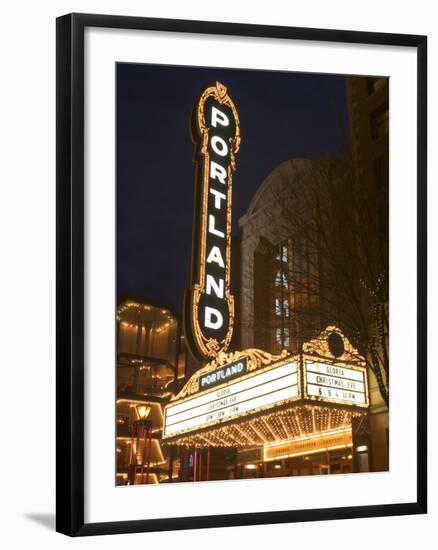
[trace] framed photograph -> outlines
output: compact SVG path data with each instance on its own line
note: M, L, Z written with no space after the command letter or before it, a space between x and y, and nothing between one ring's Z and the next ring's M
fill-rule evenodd
M57 531L75 536L427 513L426 432L426 36L97 15L70 14L57 19Z

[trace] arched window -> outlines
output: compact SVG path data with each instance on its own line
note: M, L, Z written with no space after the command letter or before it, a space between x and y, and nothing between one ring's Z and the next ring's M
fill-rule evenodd
M275 277L275 286L278 287L288 288L288 284L287 279L285 273L281 271L277 271Z
M279 298L275 298L275 315L278 317L282 316L287 317L289 317L289 303L287 299L280 300L282 299Z
M276 328L276 342L281 345L282 348L286 348L286 349L290 347L290 336L289 329L290 328L287 327L283 328Z
M277 255L275 259L280 261L283 263L287 263L288 259L288 249L287 245L284 244L279 246L279 250Z

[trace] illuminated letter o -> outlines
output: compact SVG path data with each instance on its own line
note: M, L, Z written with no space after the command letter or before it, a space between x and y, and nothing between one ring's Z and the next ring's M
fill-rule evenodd
M221 137L217 136L213 136L211 140L211 145L214 152L218 155L224 157L228 154L228 147L226 143Z

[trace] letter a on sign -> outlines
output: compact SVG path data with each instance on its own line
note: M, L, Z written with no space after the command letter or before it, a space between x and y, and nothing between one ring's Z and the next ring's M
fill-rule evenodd
M191 285L186 294L184 310L184 328L186 339L194 355L201 360L214 358L219 353L227 350L232 337L234 321L234 298L231 292L231 230L232 178L236 163L236 157L240 144L240 125L237 110L224 84L217 83L203 90L193 112L192 129L192 137L195 144L195 161L197 165L196 175L198 179L195 188L194 237L192 254Z

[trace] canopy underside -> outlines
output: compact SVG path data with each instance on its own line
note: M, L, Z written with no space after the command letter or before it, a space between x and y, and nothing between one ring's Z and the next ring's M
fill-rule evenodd
M248 447L261 446L282 441L297 439L327 432L351 428L352 418L356 416L362 416L365 412L342 408L314 405L295 405L290 408L264 414L260 414L249 419L236 420L226 425L216 425L195 433L178 435L163 442L174 445L208 447Z

